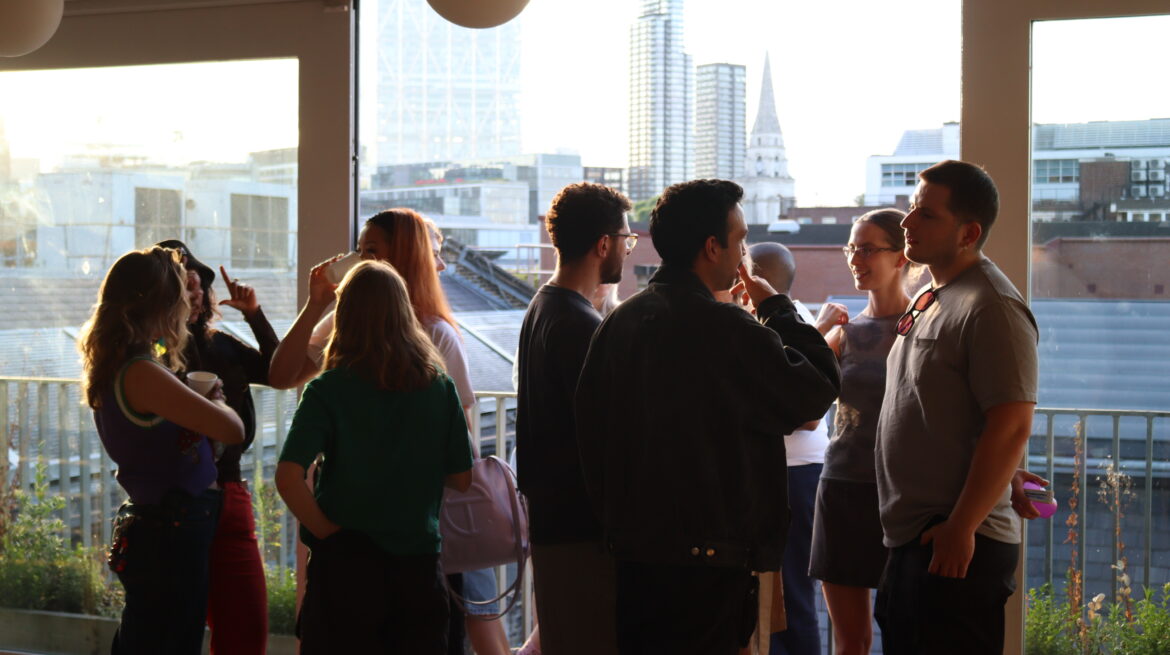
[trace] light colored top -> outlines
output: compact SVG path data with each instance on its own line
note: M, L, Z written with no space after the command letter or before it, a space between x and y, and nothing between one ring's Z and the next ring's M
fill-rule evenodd
M454 381L462 406L466 407L474 402L474 393L470 378L465 349L461 338L455 328L442 319L436 319L423 324L423 328L442 357L447 374ZM307 354L319 367L323 367L324 350L334 327L334 311L330 310L316 325L310 338Z
M887 361L887 381L878 423L875 457L881 519L886 547L898 547L918 537L932 517L949 517L965 484L975 448L985 426L987 410L1008 402L1036 402L1038 327L1021 294L991 261L985 258L936 291L936 301L918 316L907 335L896 337ZM1020 542L1020 519L1010 506L1010 485L1005 485L998 503L977 529L978 533L1004 543Z
M813 430L798 430L784 436L787 462L788 467L823 463L826 449L829 443L828 435L827 416L821 420Z
M813 430L797 430L785 436L785 442L787 463L789 467L813 464L823 463L825 451L829 443L826 415ZM805 305L797 300L792 300L798 314L804 322L810 325L815 325L815 318Z

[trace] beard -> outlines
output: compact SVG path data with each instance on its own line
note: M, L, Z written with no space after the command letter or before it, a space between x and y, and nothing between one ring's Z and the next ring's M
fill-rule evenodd
M618 250L614 249L606 259L602 261L600 268L600 282L603 284L615 284L621 281L623 272L624 258L620 254Z

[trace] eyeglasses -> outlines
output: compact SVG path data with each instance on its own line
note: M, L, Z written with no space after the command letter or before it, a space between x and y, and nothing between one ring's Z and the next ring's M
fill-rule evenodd
M898 321L896 328L896 333L901 336L906 336L914 325L916 318L920 315L935 302L937 295L936 290L932 288L925 291L916 298L909 310L904 313Z
M885 247L878 248L868 247L863 247L843 246L842 251L846 259L851 259L855 254L860 255L861 259L867 259L875 253L887 251L892 252L897 252L901 249Z
M627 250L633 250L638 242L638 235L633 233L611 233L606 236L613 237L624 237Z

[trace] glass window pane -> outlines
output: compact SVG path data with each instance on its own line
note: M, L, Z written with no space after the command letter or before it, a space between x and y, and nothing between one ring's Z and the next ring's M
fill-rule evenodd
M50 487L58 488L63 472L80 477L79 466L91 466L93 487L76 484L63 513L71 538L87 546L108 544L109 521L122 493L110 478L105 500L98 500L103 457L90 414L81 402L76 341L81 326L89 317L107 268L123 253L169 239L182 239L197 258L217 271L213 289L220 299L229 297L219 266L253 287L277 334L285 333L296 313L297 150L298 144L298 61L291 59L80 69L0 72L0 306L0 421L19 430L2 429L7 452L0 452L0 484L29 486L39 457L48 462ZM292 399L266 389L256 393L257 443L275 448L278 407ZM238 310L224 306L213 326L254 345L254 335ZM88 515L81 512L83 497L93 502ZM83 514L93 519L86 528L80 528Z
M1166 473L1170 452L1170 395L1162 381L1169 352L1165 335L1170 309L1165 293L1170 244L1160 219L1170 208L1163 184L1170 159L1170 119L1165 118L1170 95L1165 85L1154 84L1133 62L1161 60L1161 41L1170 28L1170 17L1157 17L1039 22L1033 30L1033 72L1032 299L1041 334L1039 403L1029 451L1029 467L1050 479L1061 509L1051 520L1031 522L1028 532L1028 588L1051 584L1057 602L1072 602L1074 618L1092 611L1108 617L1118 595L1136 601L1166 581L1170 538L1163 527L1170 521L1170 480ZM1043 617L1028 617L1028 630L1035 633L1055 624ZM1084 91L1104 87L1126 90L1123 103L1116 94ZM1102 608L1087 610L1087 604L1100 593L1105 600ZM1076 633L1064 616L1054 622ZM1122 630L1135 630L1122 620Z

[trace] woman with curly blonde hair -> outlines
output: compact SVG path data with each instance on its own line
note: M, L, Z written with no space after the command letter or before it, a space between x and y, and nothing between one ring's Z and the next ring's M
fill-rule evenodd
M156 247L127 253L114 263L102 284L98 302L78 341L83 363L83 389L103 445L118 468L116 478L130 497L116 515L108 562L126 589L126 601L112 653L200 653L208 591L208 555L221 500L209 438L229 445L243 441L243 422L225 403L218 385L205 397L188 388L174 373L182 368L189 303L185 288L186 272L176 251Z

